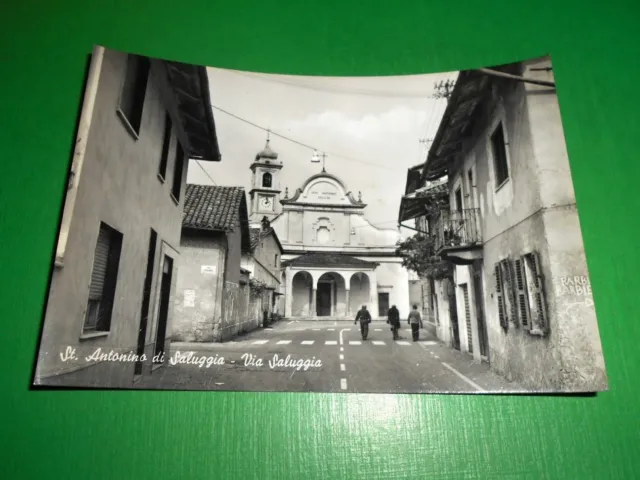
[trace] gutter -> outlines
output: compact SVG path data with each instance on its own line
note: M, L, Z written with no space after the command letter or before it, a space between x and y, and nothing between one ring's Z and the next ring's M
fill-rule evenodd
M528 83L555 88L556 86L554 82L529 78L515 75L490 69L484 68L477 69L478 72L488 75L503 78L519 81L521 82Z
M78 191L78 186L80 181L84 163L91 124L97 93L99 80L105 49L97 45L93 51L85 88L83 101L73 155L67 192L61 221L59 238L56 249L55 266L59 268L63 266L66 247Z

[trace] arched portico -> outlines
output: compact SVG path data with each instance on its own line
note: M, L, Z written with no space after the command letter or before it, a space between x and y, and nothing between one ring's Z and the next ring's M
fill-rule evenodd
M334 269L286 267L285 274L285 315L289 318L333 318L337 319L346 318L351 319L362 305L366 305L375 317L377 310L376 275L374 265L368 271L360 266L351 268L343 267Z
M340 274L336 272L325 272L317 279L316 294L316 301L315 308L316 316L321 317L331 316L332 317L344 317L347 311L346 296L346 283L344 277Z

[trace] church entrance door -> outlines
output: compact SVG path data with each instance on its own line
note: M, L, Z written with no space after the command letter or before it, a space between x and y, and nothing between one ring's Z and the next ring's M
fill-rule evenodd
M318 282L316 298L316 304L317 316L331 316L332 307L332 283L328 282Z

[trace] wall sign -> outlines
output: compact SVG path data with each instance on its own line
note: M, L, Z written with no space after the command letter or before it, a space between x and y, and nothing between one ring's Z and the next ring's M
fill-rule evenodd
M215 275L217 271L217 267L215 266L210 266L205 265L201 266L201 273L204 274L211 275Z

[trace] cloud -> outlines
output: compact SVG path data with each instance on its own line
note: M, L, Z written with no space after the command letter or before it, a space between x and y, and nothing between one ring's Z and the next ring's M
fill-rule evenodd
M351 116L341 112L333 110L310 115L303 119L290 122L287 126L288 130L296 132L307 130L315 131L319 130L362 141L380 141L391 136L395 137L410 136L416 141L416 137L424 126L429 115L423 110L416 110L405 107L397 107L379 114L369 114L362 116Z

